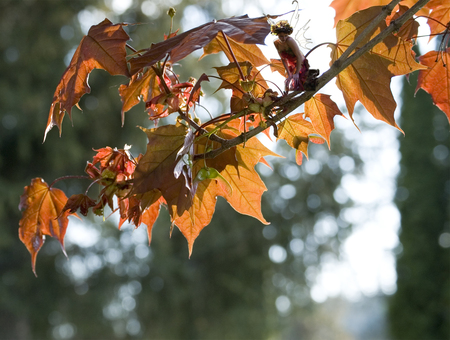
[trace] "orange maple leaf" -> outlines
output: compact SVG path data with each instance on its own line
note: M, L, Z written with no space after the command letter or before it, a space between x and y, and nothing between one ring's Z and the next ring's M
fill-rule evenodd
M417 3L417 0L402 0L400 4L409 8L410 8ZM416 14L418 16L428 16L430 10L426 7L428 6L426 5L420 9ZM398 7L397 5L396 8ZM395 9L394 10L395 12Z
M371 114L377 119L384 121L400 130L394 119L396 104L390 89L390 81L393 76L407 74L417 70L427 68L415 61L412 49L412 43L395 36L391 35L357 60L336 76L336 84L343 93L349 114L352 119L355 104L359 100ZM337 24L337 44L331 45L332 51L332 63L339 58L355 39L358 33L362 31L381 11L381 7L373 7L356 13L349 18ZM375 29L373 33L361 42L359 48L386 28L386 24L383 20Z
M68 216L72 214L77 215L68 211L62 211L68 199L64 193L60 190L55 188L51 188L44 182L42 178L34 178L30 186L26 186L20 200L19 209L23 210L22 217L19 223L19 238L24 243L31 255L32 269L36 276L35 266L37 254L41 248L45 240L45 235L57 238L61 245L64 252L64 238L68 223Z
M308 121L303 118L303 114L295 114L288 117L282 122L278 126L278 136L277 140L284 139L292 148L296 149L296 161L298 165L302 165L302 152L308 159L308 147L309 141L319 143L320 139L318 138L311 139L309 135L317 133L312 124Z
M336 12L335 18L335 22L334 26L336 26L339 20L345 19L349 17L358 11L366 9L370 7L377 6L383 6L389 4L392 0L334 0L330 5L330 7L334 8ZM409 8L413 6L418 0L402 0L401 4ZM415 14L424 16L428 15L429 9L423 8ZM395 8L393 12L397 11ZM443 0L441 1L447 1ZM398 6L395 7L398 8Z
M253 89L250 92L256 97L260 97L268 87L266 82L256 67L269 64L269 60L264 55L259 47L254 44L246 44L237 42L230 38L227 38L234 55L239 64L244 63L249 65L249 69L247 73L243 70L247 80L254 81ZM230 65L234 64L234 60L223 36L220 34L215 37L209 44L204 47L204 53L200 59L209 54L217 53L221 51L224 52L231 64ZM240 98L239 94L233 93ZM233 103L235 108L238 106Z
M241 146L234 147L221 154L213 159L199 160L194 166L194 174L205 166L216 170L224 179L205 179L199 183L191 207L180 216L176 216L173 222L183 234L188 241L189 253L191 255L194 242L203 228L209 224L214 213L217 196L222 196L239 213L253 217L268 225L262 214L261 207L261 198L266 188L255 169L256 164L263 161L265 156L279 156L266 148L257 138L252 138L246 142L245 148ZM224 132L218 133L224 138L231 138L237 136L237 130L233 128ZM199 140L196 145L197 153L204 152L206 145L206 138Z
M323 94L318 94L312 98L305 103L305 111L306 117L309 117L315 130L322 136L326 139L326 140L330 148L330 136L331 132L334 128L334 124L333 120L336 115L345 117L342 113L337 106L335 102L332 101L329 95Z
M450 62L450 47L445 52L431 51L426 54L419 57L421 63L429 67L429 69L420 71L419 73L416 92L421 88L423 89L431 95L434 103L436 105L446 114L450 123L450 84L449 86L450 72L449 68Z
M227 38L227 39L238 62L246 61L250 62L254 67L270 64L268 60L264 55L261 50L257 45L253 44L245 44L237 42L231 38ZM219 34L207 45L204 48L204 52L200 59L210 54L216 54L214 53L224 52L230 62L234 61L225 40L221 34Z
M119 89L119 93L121 97L122 103L122 109L121 113L122 119L122 126L124 123L124 117L126 112L139 103L142 97L142 101L146 102L155 97L161 94L159 86L159 81L157 78L156 74L152 68L148 68L144 73L135 73L130 80L129 84L124 84L120 85Z
M143 223L147 226L147 232L149 244L150 245L152 238L152 232L153 226L159 215L161 205L163 204L163 200L164 199L160 198L146 209L142 212L142 216L141 221Z
M330 7L334 8L336 12L335 18L335 22L334 26L336 26L339 20L345 19L349 17L358 11L374 6L383 6L389 4L392 0L334 0L330 5Z
M97 25L91 27L87 36L84 36L73 56L69 66L65 71L55 91L49 114L44 140L48 132L56 125L59 129L61 135L61 126L65 112L67 112L71 118L71 110L74 105L77 105L81 97L86 93L90 93L90 88L88 84L88 75L94 69L103 69L107 71L112 75L119 75L130 76L127 65L125 48L126 42L129 38L128 34L123 30L122 24L113 25L107 18L104 21Z
M281 60L282 59L270 59L270 66L271 72L277 72L283 76L283 77L287 78L287 73L285 68Z
M403 39L408 41L417 37L418 33L419 23L411 17L400 28L395 34ZM406 6L400 5L398 7L398 11L394 11L391 15L386 18L386 24L389 26L391 22L397 19L403 15L403 14L410 8Z
M430 41L436 35L445 31L447 27L450 23L450 2L447 0L431 0L426 6L431 10L427 23L430 28Z

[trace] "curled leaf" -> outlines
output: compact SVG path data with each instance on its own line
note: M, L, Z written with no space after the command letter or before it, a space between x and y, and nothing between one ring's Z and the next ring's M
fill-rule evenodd
M85 216L87 216L89 208L90 208L96 205L96 202L86 195L84 194L75 194L77 195L72 195L67 201L61 213L63 213L68 210L70 214L71 213L76 213L77 210L80 209L80 213Z

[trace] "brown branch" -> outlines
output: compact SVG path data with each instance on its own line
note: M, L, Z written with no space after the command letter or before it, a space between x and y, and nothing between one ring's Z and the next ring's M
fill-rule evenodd
M356 39L342 55L339 59L334 62L330 69L321 75L317 80L317 85L315 90L302 92L298 91L293 92L283 97L266 108L266 115L277 107L283 110L278 114L272 120L279 121L310 99L323 87L341 72L364 54L371 50L374 46L382 41L391 34L396 31L408 20L431 0L420 0L399 18L391 22L389 26L359 49L353 54L351 54L366 37L371 34L375 27L389 15L393 9L401 0L394 0L389 4L384 6L382 11ZM264 131L268 127L259 127L224 142L220 148L210 151L202 156L206 158L213 158L230 148L238 145Z

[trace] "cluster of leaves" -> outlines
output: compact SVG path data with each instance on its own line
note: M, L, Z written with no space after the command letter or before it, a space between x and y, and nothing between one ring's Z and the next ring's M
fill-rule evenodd
M307 158L309 142L330 144L330 135L334 127L334 116L344 116L329 95L316 92L335 76L337 86L342 92L351 119L356 102L360 101L373 116L399 129L394 119L395 102L390 89L390 78L420 70L417 89L422 88L430 93L435 103L450 117L448 80L450 76L447 68L450 52L445 41L439 50L422 55L417 63L412 48L418 33L418 22L412 17L416 13L427 16L432 35L448 34L449 24L437 24L450 22L450 4L442 0L403 1L395 0L383 7L369 7L374 1L353 1L351 7L346 1L335 0L337 42L331 45L331 68L318 78L305 77L308 91L276 92L269 88L259 69L269 64L273 72L287 76L279 60L267 60L257 45L262 44L270 31L269 16L254 19L243 16L214 21L180 34L171 32L160 42L138 52L126 43L130 39L124 29L125 24L113 24L107 19L91 28L78 47L55 92L49 115L45 136L56 125L60 131L65 113L71 114L71 109L90 88L87 82L89 73L96 68L105 70L113 75L122 75L129 78L129 83L120 86L119 92L122 102L122 124L126 112L143 100L149 119L157 123L159 119L173 114L177 116L176 124L159 126L151 129L142 128L148 139L146 154L134 158L127 149L101 148L85 169L91 183L84 194L73 195L68 199L62 191L36 177L24 190L19 208L24 210L18 234L32 255L33 271L36 257L46 235L58 238L62 246L69 215L86 214L91 210L98 215L103 215L105 206L120 213L119 228L126 220L137 227L143 222L147 227L150 240L152 227L162 206L166 206L171 216L172 226L176 226L187 239L190 255L195 240L203 228L211 222L218 196L224 197L235 210L266 223L261 211L261 197L266 188L255 169L257 163L266 163L264 156L277 156L253 136L263 131L270 137L269 126L277 140L284 139L296 152L297 164L302 164L303 153ZM205 53L201 57L223 51L231 63L216 68L217 76L203 74L197 79L192 78L182 82L171 66L201 47ZM202 95L201 84L214 76L222 81L219 89L231 89L230 113L222 114L202 123L195 113ZM101 194L94 200L86 194L93 183L101 186ZM304 112L290 114L304 103ZM127 47L133 52L127 56Z

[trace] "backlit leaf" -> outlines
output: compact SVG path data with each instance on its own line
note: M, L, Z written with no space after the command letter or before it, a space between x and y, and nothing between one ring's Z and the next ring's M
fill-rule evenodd
M278 126L278 136L277 140L282 139L286 140L289 145L296 150L296 161L298 165L302 165L302 152L308 159L308 152L307 148L310 140L309 135L316 133L311 123L303 118L303 114L295 114L288 117L282 122Z
M206 159L206 166L218 171L223 178L205 179L198 184L191 208L175 218L174 222L188 241L189 251L191 255L193 245L201 230L209 224L214 213L217 196L223 196L237 212L254 217L267 225L261 211L261 198L266 188L255 169L256 164L263 160L265 156L279 156L266 148L258 139L254 138L247 141L245 148L241 146L231 148L213 159ZM201 139L196 145L196 153L204 152L206 139ZM222 138L231 138L236 136L234 129L221 133ZM204 167L205 161L200 159L194 166L194 173Z
M286 69L285 68L281 60L282 59L270 59L270 68L272 72L279 72L282 76L287 77Z
M124 123L124 118L125 112L129 111L132 107L138 104L142 97L142 101L146 102L155 97L161 94L159 87L159 83L156 74L152 68L148 68L145 73L138 73L132 76L130 80L129 84L124 84L120 85L119 89L119 93L123 104L121 113L122 117L122 126Z
M330 148L330 136L331 132L334 128L334 122L333 120L336 115L343 116L343 115L337 106L335 102L332 101L329 95L321 94L317 94L312 98L305 103L305 112L306 116L310 118L313 126L317 133L318 133L325 138Z
M34 273L36 274L35 266L37 254L41 248L45 240L45 234L58 239L64 251L64 238L68 223L68 217L71 213L68 211L62 211L67 201L66 195L60 190L55 188L51 188L40 178L32 179L31 186L26 186L20 200L19 209L24 210L22 214L22 218L19 223L19 238L24 243L31 255L32 267Z
M432 51L420 57L419 59L421 63L429 67L429 69L420 71L416 89L416 93L421 88L423 89L431 95L434 103L436 105L446 114L450 123L450 86L449 82L450 76L450 47L444 52Z
M185 126L181 125L168 125L150 129L140 128L146 133L148 138L147 151L139 162L134 172L133 187L132 194L143 194L158 188L166 202L172 217L176 213L180 215L191 206L191 196L189 188L186 185L186 180L183 173L176 179L174 173L178 152L184 144L187 131Z
M400 28L395 34L405 40L408 41L417 37L418 33L419 23L411 17ZM388 26L392 21L397 19L405 13L408 9L410 8L406 6L400 5L399 10L393 13L385 19Z
M248 61L255 67L269 64L268 59L264 55L261 50L257 45L253 44L247 44L239 43L230 38L228 38L229 43L234 54L238 62L244 61ZM224 52L230 62L234 61L225 40L221 34L219 34L207 45L204 48L204 54L200 57L202 58L209 54Z
M450 2L447 0L431 0L427 5L428 8L432 9L429 15L429 18L427 22L430 28L431 33L430 40L437 34L445 31L447 25L450 24Z
M330 5L330 7L334 8L336 12L335 19L335 27L339 20L346 19L352 15L356 12L373 6L383 6L389 4L392 0L334 0Z
M208 44L222 31L230 38L239 43L250 44L263 44L266 37L270 32L270 27L266 16L255 18L250 18L246 15L213 21L197 27L171 38L153 45L141 56L135 57L130 60L131 73L134 74L145 67L150 66L163 59L168 53L170 56L170 60L174 63L182 59L196 50L202 48Z
M97 25L91 27L87 36L84 36L73 56L69 66L65 71L55 91L49 114L47 125L45 132L44 139L52 127L56 125L59 129L61 135L61 124L66 111L71 117L71 110L74 105L77 105L81 97L86 93L90 93L90 88L88 84L88 75L94 69L103 69L107 71L112 75L123 75L129 77L129 72L127 67L125 45L129 37L123 29L121 24L113 25L107 18L104 21Z
M344 70L336 78L336 84L343 94L350 117L353 119L353 113L356 102L360 101L369 112L377 119L384 121L400 130L394 119L394 113L396 106L390 87L391 78L396 75L407 74L425 67L415 62L411 44L398 37L391 35L382 42L376 45L372 50L365 54ZM332 63L339 58L342 54L351 44L357 36L380 12L381 7L373 7L356 13L346 20L339 22L336 29L337 37L337 45L331 45L332 51ZM369 40L386 28L386 24L383 20L375 29L373 33L361 42L360 47L364 45Z
M153 226L159 215L161 205L163 204L163 199L159 199L142 212L142 216L141 221L143 223L147 226L147 232L149 244L150 245L152 238L152 230Z

